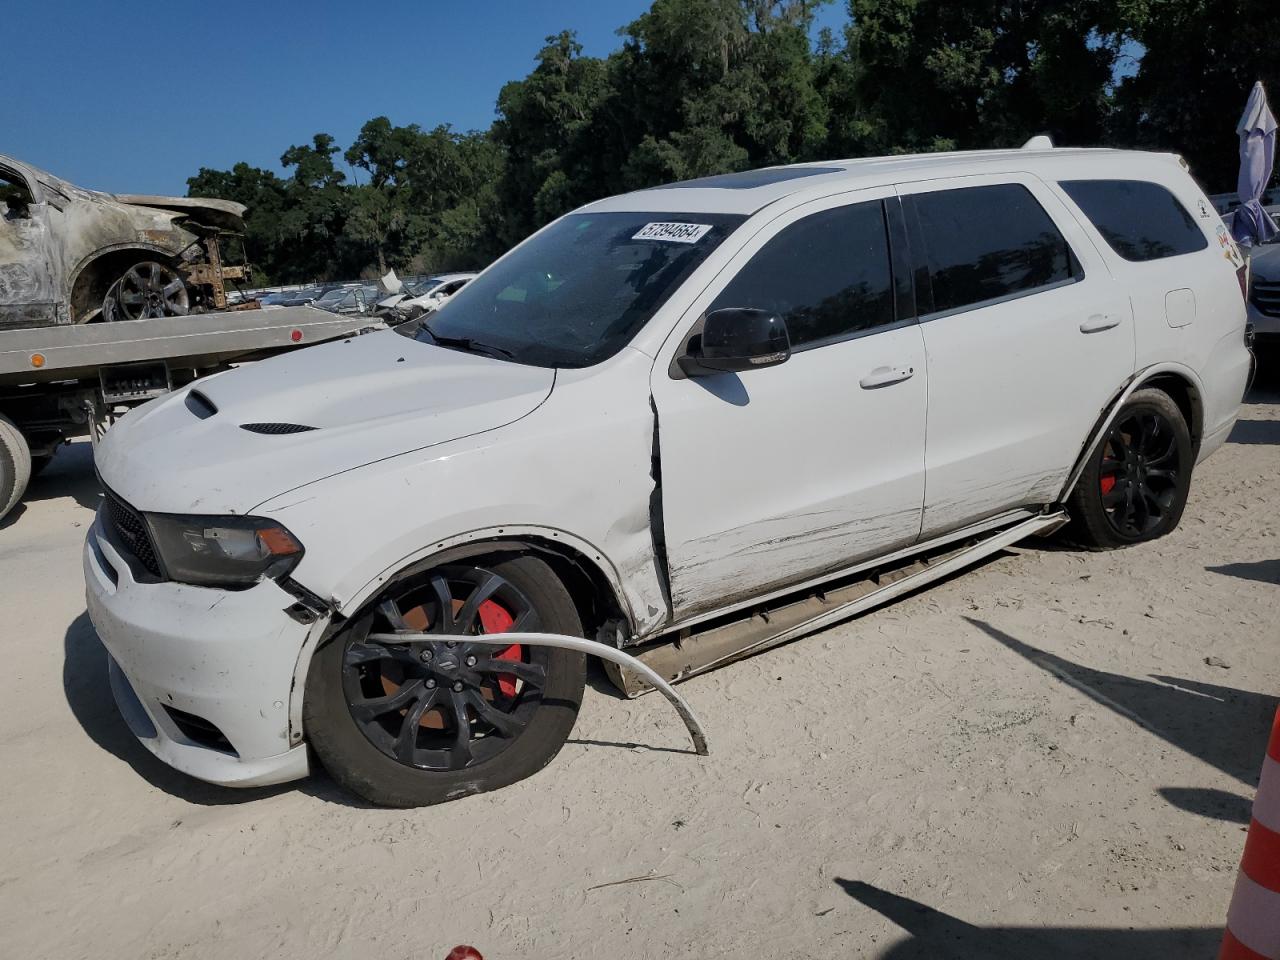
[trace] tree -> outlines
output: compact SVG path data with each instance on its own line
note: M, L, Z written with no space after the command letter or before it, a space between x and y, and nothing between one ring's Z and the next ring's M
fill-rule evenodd
M1280 93L1280 67L1272 47L1280 22L1280 7L1262 0L1234 0L1230 4L1176 0L1124 0L1120 6L1130 34L1144 48L1137 73L1121 82L1116 93L1117 109L1110 133L1113 140L1130 145L1181 153L1188 159L1195 174L1214 191L1234 190L1238 169L1236 125L1253 82L1261 80L1273 97Z
M1229 9L1203 0L845 0L851 20L842 33L811 37L815 13L827 0L654 0L644 13L620 29L620 47L605 58L587 56L571 30L547 37L527 75L502 86L490 130L461 133L444 124L429 130L375 116L344 152L324 133L282 155L284 176L238 163L229 171L202 169L187 182L192 196L225 196L250 205L246 240L251 256L273 280L352 276L372 268L422 271L481 266L543 224L591 200L623 191L721 173L792 162L919 151L1017 146L1035 133L1047 132L1060 144L1142 146L1182 152L1215 189L1230 189L1236 166L1234 123L1253 80L1280 81L1267 44L1254 40L1275 35L1280 13L1262 0L1234 0ZM333 160L338 153L369 182L350 185ZM1115 69L1136 51L1140 59L1132 76L1117 81Z

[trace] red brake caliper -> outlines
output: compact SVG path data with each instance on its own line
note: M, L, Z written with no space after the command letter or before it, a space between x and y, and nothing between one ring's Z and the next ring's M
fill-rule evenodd
M514 623L513 617L501 606L492 600L486 600L480 606L478 612L484 634L499 634L508 631ZM514 698L517 692L517 678L510 674L498 674L497 679L500 692L507 698ZM513 661L521 661L523 656L522 645L514 644L493 655L493 659Z
M1100 478L1100 485L1102 494L1108 494L1113 490L1117 482L1115 475L1108 475Z

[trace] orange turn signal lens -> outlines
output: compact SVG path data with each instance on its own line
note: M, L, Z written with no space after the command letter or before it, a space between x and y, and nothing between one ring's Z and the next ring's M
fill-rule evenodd
M38 369L43 367L46 362L46 356L40 353L35 353L30 356L30 363L31 367Z
M270 527L256 530L257 536L273 556L284 556L295 554L303 551L301 546L285 529L278 527Z

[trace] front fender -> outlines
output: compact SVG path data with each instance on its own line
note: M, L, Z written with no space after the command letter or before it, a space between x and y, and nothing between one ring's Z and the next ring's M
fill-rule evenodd
M249 512L279 520L299 538L307 550L292 577L343 613L356 609L393 576L426 558L473 543L531 538L562 545L594 565L628 611L635 635L645 635L665 623L669 610L655 552L651 525L653 422L645 394L638 403L615 390L584 400L558 387L541 407L516 423L368 464L297 488L253 507ZM582 417L583 406L599 414Z

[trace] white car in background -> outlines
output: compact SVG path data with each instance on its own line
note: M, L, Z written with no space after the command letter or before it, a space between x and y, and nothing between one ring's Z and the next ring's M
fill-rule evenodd
M412 320L439 309L478 274L472 273L454 273L432 277L416 286L410 295L398 294L385 299L378 304L379 309L391 313L395 319L391 322Z
M595 638L681 678L792 637L942 574L1023 537L1064 524L1078 542L1101 549L1153 540L1177 527L1195 465L1221 446L1235 421L1248 374L1242 256L1177 156L1052 148L835 161L715 177L599 200L546 226L472 280L410 340L386 332L314 348L210 377L125 416L100 443L96 459L107 494L83 552L89 613L109 653L114 695L136 736L167 764L214 783L255 786L305 776L316 758L340 784L376 803L410 807L492 789L533 774L553 758L571 731L584 690L585 657L556 638Z

